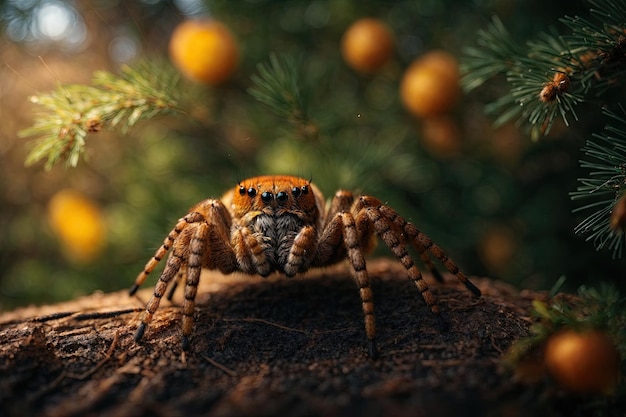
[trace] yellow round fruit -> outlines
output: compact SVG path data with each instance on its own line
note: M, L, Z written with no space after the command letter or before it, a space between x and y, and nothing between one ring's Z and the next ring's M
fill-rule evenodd
M562 387L570 391L578 393L592 393L609 394L615 387L619 379L620 361L620 355L612 341L605 332L593 330L579 333L571 330L564 330L549 337L545 347L544 359L547 370Z
M367 73L373 73L381 69L392 58L394 51L394 43L393 34L386 24L377 19L371 18L363 18L352 24L346 31L341 42L341 51L344 59L350 67L357 71Z
M451 55L440 50L428 53L412 62L405 72L400 84L400 95L403 103L409 112L418 117L428 117L440 115L447 113L456 105L460 97L459 72L458 61Z
M99 206L92 200L75 190L66 189L58 192L51 199L48 206L48 216L51 227L61 242L66 252L70 258L83 262L92 260L101 252L105 241L105 223Z
M191 19L180 23L175 29L170 39L169 48L170 57L175 66L188 78L192 80L212 85L216 85L223 82L229 78L236 68L239 60L239 47L233 35L227 26L214 20Z

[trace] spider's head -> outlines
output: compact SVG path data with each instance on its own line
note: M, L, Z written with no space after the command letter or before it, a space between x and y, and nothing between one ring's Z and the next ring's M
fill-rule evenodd
M278 214L293 213L308 221L316 221L322 208L318 205L323 203L323 198L317 188L308 180L291 176L261 176L248 179L239 183L233 192L232 203L233 211L236 217L242 217L254 213Z

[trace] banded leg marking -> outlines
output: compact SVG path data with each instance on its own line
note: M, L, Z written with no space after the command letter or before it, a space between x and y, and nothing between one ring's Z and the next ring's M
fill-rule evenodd
M384 217L378 207L370 207L365 209L367 214L374 226L375 231L400 261L407 271L408 276L412 280L428 306L433 313L439 314L439 309L436 298L430 290L421 273L415 264L406 247L393 231L391 227L391 223Z
M199 213L195 212L191 212L179 220L175 226L170 232L162 244L150 260L146 264L142 272L140 272L136 279L134 284L129 291L130 296L135 294L139 288L145 281L148 276L162 259L172 246L175 240L180 234L189 224L197 222L203 219L203 216Z
M167 264L156 285L152 296L146 305L146 309L143 314L140 324L135 335L135 341L140 341L147 327L152 320L153 316L157 309L170 281L177 276L179 270L184 263L182 255L176 252L173 252L168 259Z
M359 244L359 238L354 217L349 213L341 213L340 216L342 222L342 226L344 242L359 290L364 316L366 335L369 341L370 347L370 356L375 359L378 355L375 338L376 336L376 327L374 309L373 296L370 282L366 267L366 262Z
M200 279L202 264L202 258L207 245L207 240L209 228L206 223L200 223L190 243L190 251L188 263L187 277L184 295L182 318L182 349L186 351L189 347L189 338L193 330L193 319L195 304L195 300Z
M287 258L287 262L284 267L284 271L287 276L290 277L301 271L306 270L310 264L315 253L316 235L315 237L316 230L311 226L305 226L296 236Z

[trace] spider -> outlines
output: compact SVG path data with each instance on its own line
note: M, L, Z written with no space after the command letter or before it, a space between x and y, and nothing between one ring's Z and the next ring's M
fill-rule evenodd
M481 292L460 270L441 248L393 209L374 197L363 195L356 197L350 191L338 190L327 208L322 194L312 181L292 176L256 176L240 182L220 199L207 199L193 206L187 214L179 220L154 255L147 263L130 290L132 296L165 255L171 249L164 269L147 304L135 335L135 342L140 341L170 283L173 283L168 299L179 281L185 280L184 299L182 307L182 349L188 350L193 327L194 302L202 268L218 270L227 275L237 271L266 277L276 271L290 278L311 268L333 265L347 258L359 289L370 356L375 358L378 353L375 341L376 333L373 298L364 255L373 250L377 235L398 258L433 313L439 314L437 302L408 251L407 245L414 245L424 264L438 281L443 282L429 255L434 256L474 294L479 297Z

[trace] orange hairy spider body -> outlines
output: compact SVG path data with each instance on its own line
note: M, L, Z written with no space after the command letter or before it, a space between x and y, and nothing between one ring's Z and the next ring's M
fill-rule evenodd
M141 339L170 283L174 282L172 292L180 276L185 278L185 284L182 321L182 349L188 349L193 327L194 302L202 268L215 269L227 274L237 271L264 276L278 272L290 277L314 267L328 266L348 259L359 289L365 321L365 329L372 358L377 355L373 298L364 255L372 249L375 236L379 237L398 258L433 313L439 313L436 299L428 287L407 249L407 245L414 245L424 263L438 280L443 281L431 261L429 254L435 257L473 293L480 297L480 291L459 269L438 245L395 211L376 198L364 195L356 197L349 191L341 190L336 192L328 208L319 189L309 180L291 176L259 176L241 182L219 199L207 199L193 206L187 215L181 218L140 274L129 292L133 295L162 258L171 250L164 269L145 310L135 336L136 342Z

